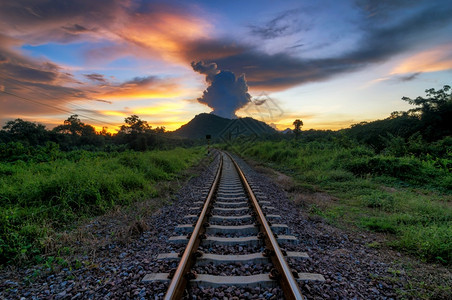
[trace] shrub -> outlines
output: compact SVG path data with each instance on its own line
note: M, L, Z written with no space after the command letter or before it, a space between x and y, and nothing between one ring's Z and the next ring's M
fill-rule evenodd
M401 230L400 236L397 241L393 242L391 245L399 249L403 249L421 257L428 261L434 261L448 264L452 263L452 227L447 225L447 223L442 225L432 224L425 226L420 225L403 227Z
M376 217L369 217L371 218L366 218L361 220L361 225L364 227L377 232L388 233L394 234L398 232L398 228L397 224L395 224L384 219Z
M54 152L59 159L43 163L30 156L28 161L0 162L0 264L24 257L29 257L43 250L45 237L52 231L62 229L80 218L99 215L117 205L124 205L155 196L156 192L153 183L163 180L171 179L198 159L203 154L200 149L175 149L166 151L107 153L78 150L64 154Z
M394 211L395 205L395 201L394 196L390 194L377 191L373 192L373 193L361 196L361 200L362 200L364 205L370 208L375 208L390 212Z

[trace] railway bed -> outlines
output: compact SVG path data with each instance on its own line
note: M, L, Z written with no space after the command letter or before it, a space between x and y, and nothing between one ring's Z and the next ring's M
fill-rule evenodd
M202 192L203 199L193 202L188 214L174 230L174 234L168 241L174 249L181 248L180 252L160 253L157 259L161 261L171 261L169 265L178 267L171 270L164 270L160 273L150 273L143 278L143 282L166 282L170 283L164 299L192 298L198 289L206 289L214 295L219 296L232 292L238 298L256 299L261 297L269 299L304 299L298 285L298 281L324 281L323 276L319 274L294 272L287 262L288 257L292 263L301 263L309 256L303 252L285 251L284 247L299 243L298 239L290 233L288 226L279 222L281 217L272 205L271 199L261 192L253 182L249 182L241 169L228 153L218 152L220 156L218 168L215 177Z

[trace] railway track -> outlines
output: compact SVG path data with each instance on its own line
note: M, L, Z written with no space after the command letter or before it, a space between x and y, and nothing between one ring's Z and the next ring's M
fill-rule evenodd
M143 282L164 281L169 283L164 299L192 299L197 289L208 288L217 292L211 295L222 296L226 290L235 293L237 299L254 299L258 298L275 299L305 299L298 286L298 281L324 281L323 275L318 274L294 272L287 263L286 257L294 258L300 263L309 256L305 253L284 251L280 246L298 242L297 238L291 235L288 227L278 222L281 217L266 196L257 189L253 182L249 182L237 163L227 153L219 152L219 164L214 180L209 182L204 192L205 198L193 203L189 213L174 230L174 235L169 239L169 243L186 245L180 253L163 253L158 256L158 260L168 260L177 262L177 267L167 272L147 274L144 278ZM258 291L258 295L246 291Z

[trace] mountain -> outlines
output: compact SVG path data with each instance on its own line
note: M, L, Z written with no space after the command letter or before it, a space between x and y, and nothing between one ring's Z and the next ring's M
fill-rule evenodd
M277 132L277 131L265 123L249 117L244 118L232 119L223 118L213 114L202 113L197 115L189 122L173 132L174 135L185 138L196 139L205 139L207 135L211 135L212 139L219 138L226 139L237 137L241 135L252 135L273 134Z
M286 128L285 130L280 131L281 133L286 134L292 134L293 132L294 131L290 128Z

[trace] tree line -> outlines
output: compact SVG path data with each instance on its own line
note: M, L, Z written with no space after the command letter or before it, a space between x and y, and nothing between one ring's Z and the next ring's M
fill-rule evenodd
M363 122L353 125L349 128L337 131L325 130L307 130L301 131L304 122L297 118L293 123L294 127L291 133L284 136L279 136L279 139L293 139L301 143L314 141L334 141L343 146L353 147L357 145L364 145L379 153L390 154L396 156L412 156L424 158L429 157L450 157L452 153L452 91L450 85L444 85L442 89L436 90L432 88L425 90L426 96L419 96L415 98L404 97L401 99L416 107L405 111L396 111L390 114L386 119L369 122Z
M0 131L0 143L4 146L20 143L23 147L30 147L45 146L51 143L58 145L60 150L67 151L79 149L90 150L114 150L119 151L129 149L139 151L154 149L168 148L190 144L190 141L175 138L165 131L164 126L154 128L146 121L142 120L136 115L125 118L124 123L116 134L110 134L104 126L100 132L96 132L94 127L81 121L77 115L72 115L62 123L49 131L44 125L20 119L11 120L6 123Z
M401 148L397 152L406 152L403 154L409 154L408 148L412 147L411 151L424 151L421 149L413 149L416 147L420 148L442 143L445 151L451 151L452 141L452 94L450 85L445 85L442 89L436 90L432 88L425 90L426 97L419 96L414 99L407 97L401 99L416 107L406 111L399 111L393 112L390 116L383 120L379 120L371 122L364 122L353 125L348 129L341 131L349 137L372 148L377 152L381 152L390 147L394 151L397 147Z

